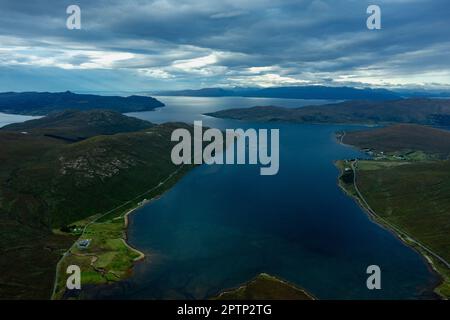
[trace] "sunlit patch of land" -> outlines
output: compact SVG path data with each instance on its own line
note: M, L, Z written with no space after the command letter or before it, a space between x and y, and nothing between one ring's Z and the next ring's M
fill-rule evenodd
M344 142L352 141L355 145L364 146L366 152L373 156L373 160L348 160L335 162L341 171L339 182L340 186L350 195L356 198L361 205L369 212L374 220L392 230L407 243L422 253L434 268L442 277L442 282L435 290L443 297L450 297L450 236L450 160L445 160L449 157L447 139L433 140L433 134L450 135L448 132L431 128L418 128L413 135L409 135L412 126L393 127L346 134ZM419 131L425 134L419 138L415 138ZM387 138L393 135L397 137L396 141ZM398 150L393 150L394 143Z
M264 273L260 274L250 281L239 287L234 289L226 290L213 299L222 300L314 300L315 298L304 290L294 285L270 275Z

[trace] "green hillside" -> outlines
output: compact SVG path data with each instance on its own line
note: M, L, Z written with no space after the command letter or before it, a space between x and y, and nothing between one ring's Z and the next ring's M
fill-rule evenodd
M109 135L124 132L130 132L142 130L154 126L150 122L134 118L128 117L116 112L107 110L93 110L83 111L69 110L67 111L52 113L45 117L21 123L11 124L0 129L0 131L12 131L25 133L35 135L44 135L49 137L58 138L72 142L81 140L98 135Z
M172 146L170 139L171 131L186 124L167 124L155 126L147 122L127 117L114 112L90 111L65 113L60 115L32 121L8 127L17 131L0 130L0 141L2 145L0 176L0 222L3 233L0 239L0 251L2 255L0 266L0 298L50 298L55 271L55 265L61 254L72 245L74 238L70 232L53 234L53 230L65 229L67 225L114 208L155 186L178 169L169 159ZM84 137L95 134L101 134L77 142L51 137L44 135L49 125L54 125L59 134L65 135L64 128L71 132L83 132ZM147 127L145 130L105 135L119 130L131 131ZM102 120L97 122L91 119Z
M433 128L424 126L407 124L401 124L372 130L368 130L347 132L343 138L344 143L357 146L362 149L371 149L377 151L389 152L406 151L422 151L426 153L436 154L446 158L450 153L450 131Z
M156 108L165 106L164 104L156 99L151 97L134 95L126 97L116 96L103 96L91 94L78 94L67 91L54 93L46 92L8 92L0 93L0 112L13 114L34 115L46 115L50 113L71 109L81 110L102 109L106 109L124 113L129 112L150 111Z
M344 142L364 149L375 156L374 160L347 161L337 163L343 172L340 178L340 185L351 195L357 198L360 202L370 213L374 213L375 220L391 229L412 246L416 248L430 260L434 267L443 276L443 282L437 289L442 296L450 297L450 270L448 265L450 258L450 161L446 160L450 154L450 131L414 125L397 125L389 127L363 131L347 132L343 137Z
M450 125L450 100L446 99L403 99L401 100L377 101L348 101L340 103L294 108L287 108L272 106L261 106L250 108L241 108L224 110L212 113L208 113L207 115L219 118L227 118L241 120L266 122L273 121L304 123L346 123L371 124L414 123L428 125Z

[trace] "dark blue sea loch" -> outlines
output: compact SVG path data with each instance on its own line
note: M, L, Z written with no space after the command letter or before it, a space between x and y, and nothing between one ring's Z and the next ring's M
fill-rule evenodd
M372 222L361 208L337 186L338 171L333 164L334 160L363 156L357 150L337 144L333 133L339 130L356 129L360 127L336 125L261 124L215 119L200 115L207 112L225 108L260 105L301 106L312 102L271 99L158 97L168 105L156 111L132 115L155 122L204 120L204 125L221 128L280 128L280 171L276 176L259 176L259 166L241 165L205 165L195 168L159 199L139 209L132 215L129 236L129 242L147 255L145 261L137 264L132 277L109 290L98 292L99 297L151 299L198 299L211 297L226 288L234 287L263 272L280 277L303 287L320 299L402 299L431 298L432 287L438 279L419 254L402 243L395 235ZM366 267L373 264L380 265L382 273L382 290L371 291L366 288Z

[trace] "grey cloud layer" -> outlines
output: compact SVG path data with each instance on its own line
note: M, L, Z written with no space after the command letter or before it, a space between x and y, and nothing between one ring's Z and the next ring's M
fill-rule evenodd
M450 84L450 59L448 54L450 47L450 2L446 0L380 0L376 1L354 0L288 0L280 1L232 0L218 1L204 0L180 1L170 0L148 1L137 0L119 1L66 0L62 1L39 0L34 1L0 0L0 66L18 74L28 67L48 77L50 68L62 69L68 75L89 79L95 79L95 75L120 71L124 78L139 77L131 82L141 88L148 87L222 85L266 85L327 82L331 79L342 82L358 82L379 85L414 83L435 83ZM82 10L82 31L70 31L65 28L65 8L71 4L78 4ZM383 29L379 31L370 31L365 28L367 6L373 2L381 6ZM103 87L115 86L110 82Z

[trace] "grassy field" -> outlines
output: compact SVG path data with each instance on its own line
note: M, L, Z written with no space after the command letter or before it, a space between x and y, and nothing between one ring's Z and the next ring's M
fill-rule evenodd
M81 271L81 278L82 286L89 284L102 284L122 279L128 276L135 260L140 257L140 254L126 245L124 241L124 222L122 218L117 220L100 223L94 223L87 227L86 230L80 239L90 239L91 243L86 249L80 249L76 244L71 248L69 254L64 258L60 264L57 288L54 299L63 298L65 291L65 286L67 279L65 271L69 265L76 265L80 267Z
M62 253L70 247L76 238L70 235L55 235L48 231L36 229L23 224L14 220L7 218L0 218L0 228L2 232L0 234L0 299L38 299L49 298L53 285L55 273L55 265L60 258Z
M154 187L130 200L125 202L114 209L73 223L76 227L84 230L80 235L78 240L89 239L91 244L86 248L81 248L75 243L58 264L56 287L52 299L67 299L65 288L68 275L64 272L69 265L78 265L81 270L81 287L93 284L106 284L122 280L131 275L133 265L138 260L144 258L144 254L129 246L126 242L126 232L128 215L136 208L144 204L163 193L174 185L193 166L184 166L176 170ZM83 290L70 294L71 298L83 299Z
M91 241L89 247L80 249L76 244L72 246L66 255L62 259L58 265L58 273L56 287L52 299L63 299L67 298L65 288L68 275L64 272L69 265L78 265L81 270L81 283L82 287L88 285L107 284L122 280L131 275L133 265L138 260L144 258L144 254L131 247L126 243L127 214L132 214L133 209L147 203L151 199L156 197L171 188L192 166L185 166L177 170L160 184L129 201L124 203L113 210L73 223L77 228L81 228L85 231L80 234L79 240L88 239ZM83 299L83 290L74 293L70 293L70 298Z
M415 162L393 161L358 161L357 172L357 187L369 205L381 219L374 218L380 223L397 228L410 237L418 241L449 262L450 259L450 161L423 161ZM440 261L432 256L410 241L404 235L400 234L403 239L424 254L442 276L445 281L436 289L442 296L450 297L450 269ZM349 161L340 161L336 164L342 169L340 184L351 196L358 197L353 184L353 174L344 169L350 167ZM351 179L347 176L351 174Z
M338 135L344 143L359 147L373 157L374 160L338 161L337 165L341 170L339 185L350 195L358 199L360 204L369 212L374 220L392 230L407 243L422 253L443 278L443 282L436 290L441 296L450 297L450 270L448 266L450 257L450 131L410 124L401 124L369 130L353 131ZM356 185L352 164L356 171Z
M110 212L85 230L95 235L92 248L97 253L105 252L105 256L100 255L97 259L104 269L106 264L112 264L110 269L120 277L124 275L130 260L134 258L132 253L128 252L122 240L111 243L102 242L105 238L124 239L123 221L113 220L142 201L154 197L147 191L156 187L179 167L173 164L170 158L170 152L174 144L170 140L171 132L179 127L192 128L184 124L172 124L156 125L109 111L63 112L62 113L0 129L0 142L2 146L0 173L0 252L2 256L0 263L0 299L31 298L47 299L51 297L55 274L55 267L63 252L67 251L89 221L105 213ZM97 279L97 275L89 269L85 278ZM79 256L84 265L91 265L84 261L87 257ZM106 272L104 278L112 276L112 272ZM157 191L163 192L168 183Z
M313 300L314 298L304 290L270 275L262 273L249 282L238 288L225 291L213 299L220 300Z

